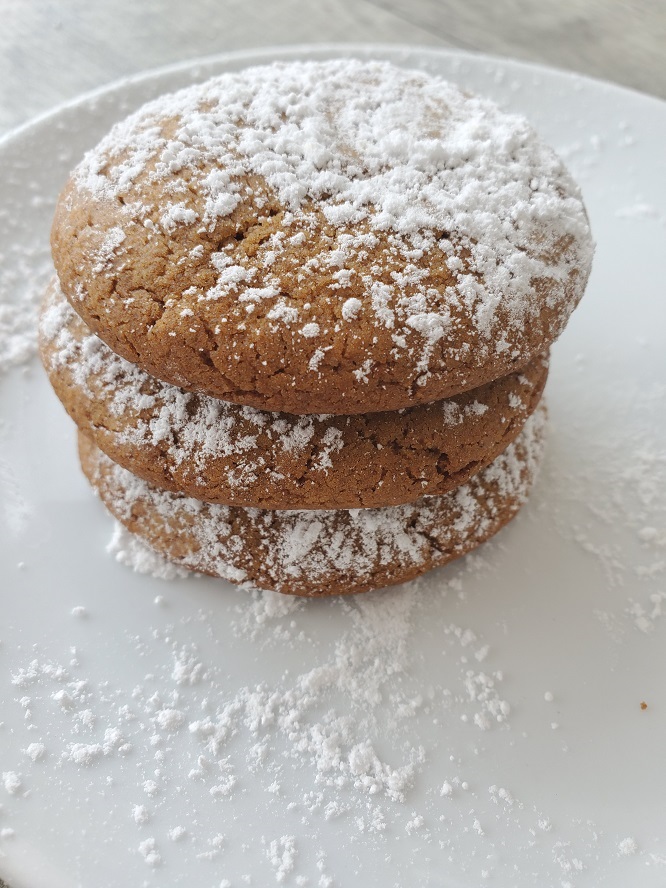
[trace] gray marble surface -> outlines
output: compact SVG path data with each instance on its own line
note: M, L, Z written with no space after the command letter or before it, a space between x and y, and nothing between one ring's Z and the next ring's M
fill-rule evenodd
M548 64L604 78L666 98L666 1L657 0L464 0L317 0L112 0L0 0L0 133L84 91L131 73L189 58L242 48L325 41L414 43L458 47Z
M547 64L588 74L666 98L666 2L659 0L464 0L307 0L38 0L0 0L0 135L80 93L135 72L199 56L244 48L315 42L384 42L456 47Z

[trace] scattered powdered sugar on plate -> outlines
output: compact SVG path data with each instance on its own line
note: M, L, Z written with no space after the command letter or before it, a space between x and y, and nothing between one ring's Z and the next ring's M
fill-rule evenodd
M414 841L414 854L427 855L437 847L473 877L502 876L501 847L495 844L496 823L504 824L527 857L546 840L552 849L552 868L539 869L543 884L575 885L591 854L598 853L600 838L591 824L580 824L576 842L554 830L548 814L527 804L504 784L479 785L474 760L484 754L482 738L490 731L512 735L512 703L494 644L470 627L444 621L437 627L446 651L446 667L427 684L416 678L421 652L413 643L437 603L464 601L468 577L492 576L493 543L482 553L467 557L453 570L398 587L341 601L309 602L257 591L238 602L232 627L241 645L269 646L299 660L317 649L314 667L292 669L249 685L229 683L228 666L216 643L206 656L198 645L184 646L176 640L178 627L167 623L127 637L121 642L127 657L145 660L148 672L127 682L119 675L92 681L83 665L95 657L94 642L71 651L59 663L34 650L32 659L12 674L14 702L25 709L32 745L27 749L21 772L3 772L4 789L13 796L32 787L32 768L44 767L45 758L64 768L85 769L88 785L114 804L116 783L105 763L121 759L131 765L138 793L124 815L137 831L135 850L148 867L167 871L176 851L193 859L226 861L228 853L248 854L248 867L261 884L312 884L298 870L316 867L326 885L337 884L318 839L326 823L353 844L363 841L385 856L400 833ZM232 817L247 792L286 824L282 833L261 836L262 864L250 844L241 848L219 831L219 822L196 819L196 798L203 793L220 805L220 817ZM448 720L468 723L470 749L445 755ZM418 743L414 729L426 718L442 722L443 749ZM446 780L421 792L433 756L447 761ZM339 637L326 640L327 611L341 617L346 628ZM641 853L635 839L615 838L617 858ZM192 620L213 627L215 612L185 613L183 627ZM466 863L458 845L462 834L473 836L474 856ZM296 621L298 631L284 629Z
M183 568L170 562L145 544L141 539L128 532L120 523L116 522L112 536L107 547L107 552L119 562L130 567L138 573L151 575L160 579L171 580L188 576L190 572Z
M436 687L424 691L402 690L415 654L410 647L414 618L426 599L419 582L398 589L366 594L352 603L336 601L326 605L347 614L348 629L314 668L274 681L233 689L224 681L224 661L207 662L173 642L168 627L143 638L127 639L139 649L157 645L164 653L159 693L151 692L152 675L130 689L113 680L94 685L79 666L86 653L78 649L75 658L64 664L34 658L11 676L18 700L28 700L33 734L44 731L44 742L34 742L28 758L36 763L47 754L65 765L90 769L106 758L133 757L151 776L142 787L150 802L137 803L128 814L138 826L148 823L181 777L182 757L190 763L188 778L217 798L235 796L239 784L257 776L268 799L281 799L285 768L296 769L304 792L297 805L315 821L345 818L353 834L380 833L405 818L402 808L428 759L423 746L404 745L413 716L433 706L469 721L483 731L508 726L510 704L499 695L503 679L500 670L482 668L489 649L472 631L453 624L442 626L443 637L459 652L457 677L450 688ZM238 611L235 628L242 640L295 645L308 641L306 632L296 638L276 629L306 607L305 602L256 591ZM268 842L265 850L278 882L284 881L294 867L298 851L295 836L286 835ZM142 840L139 849L151 867L161 863L156 837ZM52 701L57 701L60 717L47 734L38 714ZM442 581L437 595L461 594L460 578ZM13 771L3 774L6 792L17 793L23 780ZM424 815L411 812L407 821L408 833L422 828ZM395 740L388 758L381 750L387 735ZM168 833L172 841L183 837L182 828L173 825ZM105 773L91 770L90 781L105 783ZM453 777L457 793L467 789ZM191 838L201 844L206 831ZM151 757L158 767L148 768Z
M37 256L28 255L18 260L11 270L2 267L2 258L0 254L0 372L6 371L9 367L26 362L35 355L37 348L37 316L43 290L52 271L50 255L46 249L37 252Z
M293 619L285 620L306 606L305 599L267 590L248 590L249 602L245 602L239 609L239 616L232 624L234 633L262 646L272 643L285 641L294 638L298 625ZM297 640L306 641L304 633L299 631Z
M37 321L39 305L47 282L54 272L49 247L49 234L58 183L51 183L49 188L44 187L44 169L30 169L30 177L26 176L25 158L29 152L30 135L21 134L13 146L11 138L2 141L3 165L0 206L0 376L12 367L23 364L33 358L37 350Z
M36 232L31 240L31 245L0 244L0 374L14 366L24 363L34 356L37 350L37 321L39 305L47 282L53 271L47 239L43 241L39 236L40 232ZM0 207L0 234L5 226L11 229L11 222L6 219L9 209Z
M599 440L590 439L590 449L567 471L565 488L568 502L593 515L596 520L591 524L585 520L571 521L572 509L554 516L559 530L564 537L574 540L603 570L609 587L626 592L623 612L598 611L598 615L611 634L622 635L627 618L640 633L651 634L666 611L666 495L666 443L663 436L655 434L651 417L666 410L666 385L656 379L651 385L637 389L632 386L619 387L615 390L617 415L636 417L634 422L626 422L610 437ZM566 437L567 428L560 431Z
M636 220L642 219L652 220L650 219L658 220L664 223L666 217L657 206L641 201L639 201L634 204L629 205L616 210L615 214L617 218Z

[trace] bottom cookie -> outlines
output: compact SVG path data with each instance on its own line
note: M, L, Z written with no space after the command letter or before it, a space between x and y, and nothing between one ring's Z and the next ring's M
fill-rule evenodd
M157 488L114 463L85 436L79 434L79 452L83 471L108 510L126 527L174 563L233 582L300 596L318 596L355 593L403 582L467 553L491 537L514 517L526 499L537 472L543 450L546 410L541 405L528 421L518 438L491 464L459 488L441 496L424 497L411 504L373 509L286 511L251 509L210 504Z

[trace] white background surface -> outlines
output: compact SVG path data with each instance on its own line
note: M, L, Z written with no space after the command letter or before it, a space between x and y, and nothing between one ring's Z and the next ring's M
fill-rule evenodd
M0 840L0 873L15 887L211 885L277 884L269 843L295 837L295 865L283 884L381 885L495 885L656 886L666 882L664 643L660 612L664 587L665 371L666 304L663 299L665 182L659 166L666 133L665 107L652 100L588 81L500 62L417 51L399 56L404 63L428 66L527 115L564 156L582 185L599 247L588 292L554 355L549 392L552 426L545 469L528 508L481 556L429 575L422 583L341 603L315 601L281 618L257 619L271 604L207 579L163 582L133 574L103 553L112 527L77 471L71 427L35 364L1 379L0 473L3 490L0 547L2 604L0 770L21 772L21 790L12 796L0 787L0 827L15 833ZM281 698L314 668L329 666L356 641L359 676L377 675L362 653L366 647L386 668L382 702L373 707L347 687L323 696L300 716L305 730L322 724L325 709L352 720L356 740L370 739L382 760L397 768L409 762L408 748L423 745L425 756L404 802L320 783L308 756L293 755L293 741L273 726L251 730L237 717L237 734L211 759L213 772L190 778L204 747L186 725L218 710L244 687L263 686ZM123 87L44 121L3 146L2 216L3 281L31 286L57 191L74 161L119 116L150 95L213 70L204 66ZM506 723L482 732L472 721L481 704L468 698L463 677L468 670L503 673L495 684L512 709ZM52 697L63 685L46 673L21 689L10 678L33 661L64 664L71 680L88 680L83 700L65 711ZM118 725L133 748L123 756L116 748L87 768L62 758L73 742L103 742L104 730ZM207 676L185 688L171 678L175 651L194 651ZM155 729L153 692L185 714L185 725L173 734ZM209 792L229 765L238 781L230 796L216 799ZM402 631L377 645L376 621L387 612ZM254 773L248 766L248 749L263 737L267 759ZM162 865L152 868L143 858L138 845L153 837ZM47 756L34 764L22 751L32 742L43 742ZM131 816L134 805L145 804L152 818L141 826ZM398 707L412 703L416 712L391 729ZM97 721L85 732L76 714L88 707ZM387 829L373 834L366 825L381 810ZM173 844L167 832L181 824L188 838ZM506 789L513 801L493 801L492 786ZM329 803L349 808L330 820L324 814ZM620 854L621 841L634 839L636 854ZM639 532L654 526L657 541L642 541ZM145 779L157 780L156 796L142 791ZM438 793L444 781L454 782L450 798ZM136 717L126 722L118 707L127 705ZM489 645L482 665L473 655ZM458 629L476 635L468 646Z

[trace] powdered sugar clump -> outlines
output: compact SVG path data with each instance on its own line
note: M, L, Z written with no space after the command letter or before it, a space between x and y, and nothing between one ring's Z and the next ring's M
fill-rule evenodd
M147 823L150 819L150 815L145 805L135 805L132 810L132 817L135 822L139 825Z
M14 771L7 771L2 773L2 782L7 793L11 795L15 795L22 789L22 783L21 776Z
M167 580L171 580L188 576L189 571L170 562L161 555L153 550L144 542L134 534L130 534L121 524L117 523L114 528L112 537L107 547L107 552L122 564L129 566L138 573L147 574Z
M638 845L635 839L630 837L627 837L620 841L618 845L618 854L622 856L628 856L635 855L638 851Z
M38 761L44 758L46 754L46 748L44 744L40 742L28 744L25 750L25 754L34 762Z
M155 838L148 838L140 843L138 847L139 852L149 866L155 867L161 865L162 859L158 850Z
M283 883L294 868L297 854L296 841L296 837L287 835L282 837L278 840L271 841L266 851L268 857L275 872L275 878L278 883Z
M118 728L107 728L99 742L86 743L82 742L70 742L62 752L62 760L80 766L91 766L103 757L107 757L117 754L126 755L131 751L132 747ZM85 721L86 710L83 710L83 720Z

